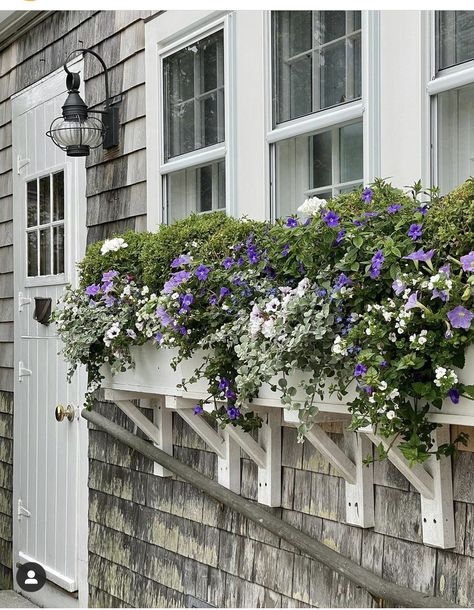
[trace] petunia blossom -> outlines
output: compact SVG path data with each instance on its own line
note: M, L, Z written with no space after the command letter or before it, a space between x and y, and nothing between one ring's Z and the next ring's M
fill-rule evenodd
M113 280L113 278L117 277L120 274L115 270L111 270L102 274L102 282L109 282Z
M100 285L96 284L90 284L92 285L87 286L85 290L85 293L89 296L96 296L100 289Z
M422 225L418 224L411 224L409 230L407 234L413 241L417 241L422 235Z
M188 255L180 255L180 256L174 259L171 264L171 268L176 268L190 263L192 259L192 257Z
M396 279L392 284L392 288L397 296L398 296L404 292L406 288L406 284L399 279Z
M418 249L420 250L415 251L408 255L403 257L403 259L411 260L416 261L427 262L431 260L434 254L434 250L433 249L426 252L423 251L423 249Z
M392 204L387 208L387 212L390 214L394 214L401 210L401 206L402 208L401 204Z
M461 257L460 260L463 266L463 270L469 272L474 272L474 251L471 251L470 253L466 255Z
M371 188L367 187L362 192L362 199L365 203L369 203L371 202L373 198L374 192Z
M195 271L195 274L199 281L206 281L209 273L210 272L210 268L205 266L204 264L200 264Z
M354 372L354 376L357 377L364 375L367 371L367 366L366 366L362 363L358 363L355 368Z
M290 217L287 219L286 226L290 228L294 228L298 226L298 221L294 218L292 217Z
M333 211L329 210L323 217L324 222L326 223L328 227L332 228L336 228L339 224L340 217Z
M459 403L460 397L459 391L455 388L451 388L448 392L448 395L451 400L454 403L452 404L457 404Z
M446 314L453 328L469 329L474 315L471 311L462 306L457 306Z
M417 292L410 294L409 298L405 304L405 310L409 310L420 306L420 304L417 299Z

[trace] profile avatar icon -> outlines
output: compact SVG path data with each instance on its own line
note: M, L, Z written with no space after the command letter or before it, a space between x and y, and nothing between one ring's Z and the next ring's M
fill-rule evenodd
M19 566L16 576L17 583L22 590L29 592L35 592L41 589L46 582L46 573L44 569L40 564L33 562L29 562Z

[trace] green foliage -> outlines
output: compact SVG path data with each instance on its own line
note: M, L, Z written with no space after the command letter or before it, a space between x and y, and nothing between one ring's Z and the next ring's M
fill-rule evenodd
M474 178L472 177L444 197L433 199L428 213L426 217L426 234L431 246L442 256L450 255L457 258L474 249Z

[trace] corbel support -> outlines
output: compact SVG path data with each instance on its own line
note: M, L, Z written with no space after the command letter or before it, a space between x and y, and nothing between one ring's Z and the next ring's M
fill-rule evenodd
M159 396L156 400L145 399L141 399L141 404L145 407L153 409L153 421L150 421L131 401L125 399L131 395L119 391L111 390L105 390L105 396L106 400L112 400L132 422L143 432L147 435L156 447L172 455L173 451L172 446L172 413L163 408L163 402ZM172 475L172 473L155 462L154 467L154 474L161 477L167 477Z
M451 457L443 457L439 460L432 456L422 465L411 466L398 448L398 441L392 444L390 439L384 438L372 432L363 433L376 445L381 444L388 452L388 458L419 492L421 497L421 508L423 539L424 544L439 548L453 548L455 544L454 516L451 461ZM448 443L450 434L448 424L436 429L433 433L434 449L443 444Z
M370 440L354 432L355 444L355 453L354 460L350 459L318 424L314 423L310 430L305 434L305 438L334 466L345 480L346 510L346 522L350 524L365 528L374 527L373 466L364 464L363 460L373 453ZM299 421L297 412L285 410L285 421L297 425ZM329 421L340 420L341 416L334 415L324 420Z
M236 493L240 493L240 448L230 436L226 430L217 432L202 418L194 414L194 401L174 396L166 396L165 401L166 409L176 411L200 437L218 456L218 482L222 485Z
M281 502L281 409L271 409L260 414L264 422L258 432L258 441L243 430L230 424L219 434L203 419L194 415L193 411L194 401L174 396L166 396L166 408L175 410L194 430L218 456L218 479L219 483L240 494L240 448L258 465L258 501L268 506L280 506Z

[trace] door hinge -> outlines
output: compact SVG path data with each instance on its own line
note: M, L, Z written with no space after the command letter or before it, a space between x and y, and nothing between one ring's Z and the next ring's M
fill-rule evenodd
M31 512L24 506L23 506L21 498L19 498L18 501L18 508L17 512L18 520L21 520L21 517L29 517L31 516Z
M19 361L18 366L18 374L19 382L23 381L22 380L22 377L26 376L30 376L32 375L32 371L24 367L24 363L21 361Z
M20 174L22 169L31 162L29 158L24 158L23 160L19 154L17 157L17 173Z
M18 292L18 311L21 312L23 311L23 306L31 303L32 299L27 297L24 297L22 292Z

